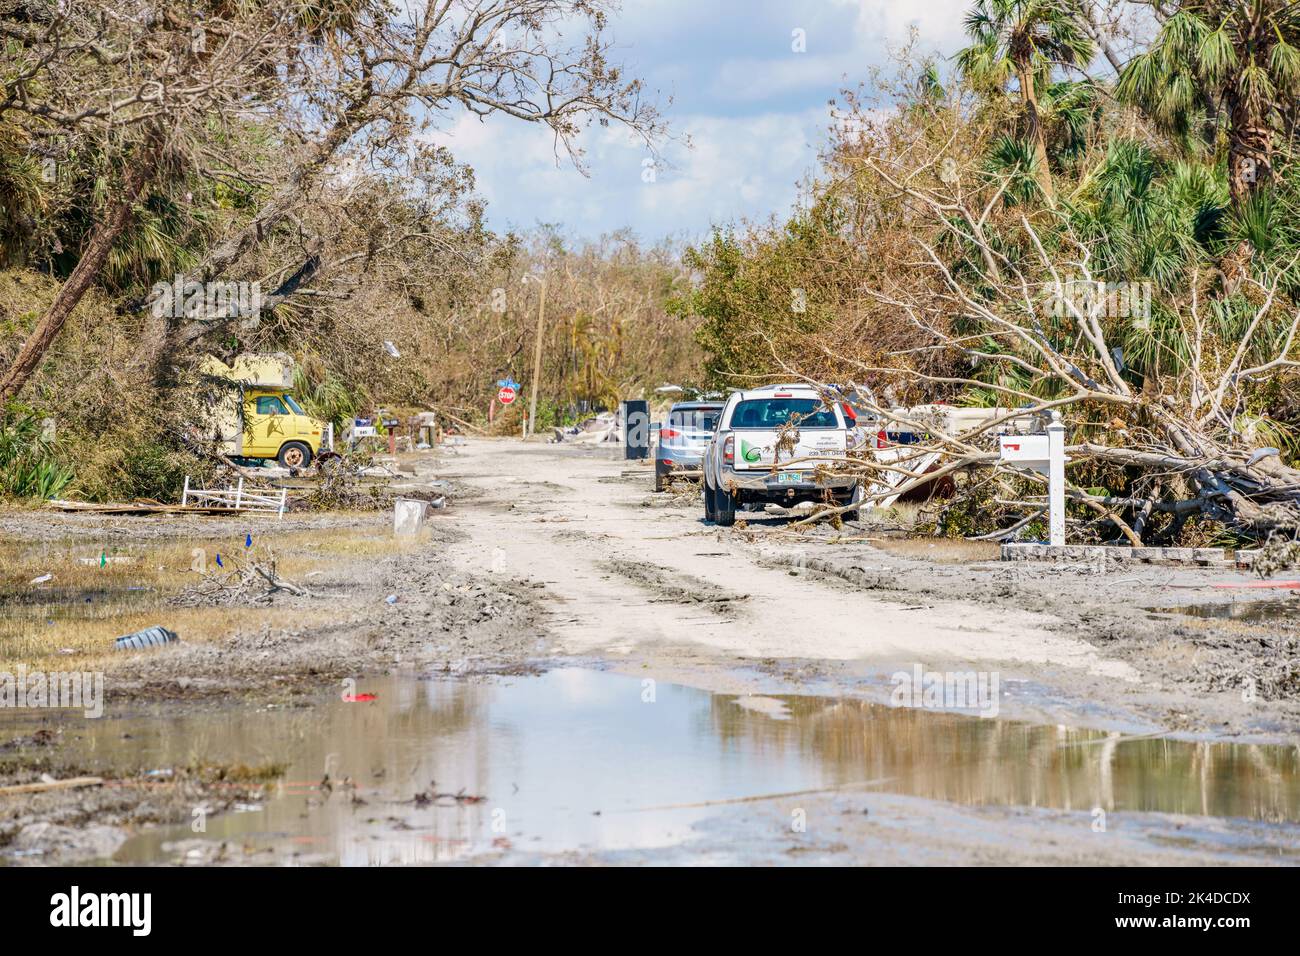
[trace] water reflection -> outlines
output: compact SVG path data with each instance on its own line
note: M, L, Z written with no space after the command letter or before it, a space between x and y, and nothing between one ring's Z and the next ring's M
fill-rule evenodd
M1293 599L1261 599L1257 600L1236 600L1226 603L1204 604L1193 604L1169 607L1149 608L1154 612L1180 614L1199 618L1232 620L1253 623L1263 623L1287 621L1294 622L1300 614L1300 603Z
M726 698L713 698L710 711L718 737L739 747L814 754L838 782L891 777L882 789L961 804L1038 806L1072 810L1136 810L1300 822L1300 748L1169 740L1164 738L1126 739L1117 734L1060 726L1046 726L868 704L860 701L786 697L792 720L782 722L758 720Z
M881 789L961 804L1156 811L1286 822L1300 819L1300 752L1297 748L1118 738L1099 732L902 709L832 698L782 697L777 707L740 706L737 698L660 683L651 694L639 679L580 669L558 669L543 675L477 683L389 678L357 688L378 695L372 703L329 702L310 710L272 713L229 710L179 716L79 721L64 734L92 765L164 768L193 761L285 762L290 769L261 809L210 818L202 835L185 826L145 832L124 847L119 861L182 860L196 839L228 842L232 856L261 854L359 865L447 861L498 848L551 851L672 846L691 840L693 824L720 812L717 806L682 806L882 780ZM418 794L461 794L483 800L421 799Z

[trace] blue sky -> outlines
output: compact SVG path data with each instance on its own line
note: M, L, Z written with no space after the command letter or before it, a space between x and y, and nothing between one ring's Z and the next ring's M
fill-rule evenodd
M667 114L676 131L690 135L692 150L670 142L663 147L668 166L654 169L654 182L643 182L643 160L650 154L622 130L593 128L583 137L588 177L556 158L548 131L502 117L483 122L466 115L455 120L434 138L474 167L492 227L527 229L539 222L557 223L571 236L588 238L628 226L648 242L666 236L698 238L714 224L785 213L796 197L799 182L813 169L830 120L827 103L843 88L866 78L869 68L887 63L889 46L902 46L912 25L919 29L921 49L950 54L961 45L961 18L969 0L784 0L626 0L609 25L618 58L662 104L672 97ZM793 50L795 30L803 30L804 53Z

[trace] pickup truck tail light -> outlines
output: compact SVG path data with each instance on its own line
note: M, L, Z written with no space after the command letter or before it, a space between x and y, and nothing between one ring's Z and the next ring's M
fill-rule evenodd
M724 441L722 453L724 463L730 465L734 465L734 436L727 436Z

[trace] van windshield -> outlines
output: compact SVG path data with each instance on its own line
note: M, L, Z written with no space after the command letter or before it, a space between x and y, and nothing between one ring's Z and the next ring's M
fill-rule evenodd
M283 396L285 401L295 414L304 415L306 414L291 395L287 394Z
M731 420L731 428L777 429L793 419L799 428L838 428L839 424L833 409L826 407L820 399L810 398L762 398L740 401L734 410Z

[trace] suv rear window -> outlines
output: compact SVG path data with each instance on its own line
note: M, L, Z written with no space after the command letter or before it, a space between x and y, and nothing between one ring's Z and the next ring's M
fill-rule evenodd
M794 419L799 428L838 428L839 424L834 410L825 406L819 398L760 398L740 401L737 405L731 419L731 428L776 429Z
M722 408L688 408L686 409L675 409L670 412L668 419L668 426L676 428L682 428L714 432Z

